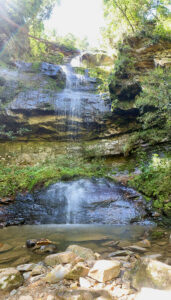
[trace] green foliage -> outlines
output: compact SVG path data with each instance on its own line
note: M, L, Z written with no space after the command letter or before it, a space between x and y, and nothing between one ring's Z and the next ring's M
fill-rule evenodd
M109 76L110 72L109 70L101 67L93 67L95 68L90 68L89 71L89 76L92 77L96 78L97 79L98 87L98 92L102 93L106 93L109 92L109 88L110 78Z
M1 197L16 195L15 194L20 191L31 190L36 186L40 186L44 185L47 186L52 183L59 180L66 180L76 177L91 177L93 176L100 177L107 173L107 167L105 167L103 160L94 160L90 162L86 160L79 158L75 158L68 156L61 155L54 159L50 159L43 162L40 162L35 165L26 165L26 166L18 164L7 164L1 159L0 166L0 193Z
M142 125L142 128L145 129L151 128L157 126L161 128L165 128L169 132L171 129L171 76L170 69L163 69L159 67L151 71L149 71L147 75L142 77L141 80L142 90L141 94L137 98L135 104L137 108L139 108L141 115L139 119Z
M134 59L131 54L130 47L129 45L121 45L119 42L118 44L118 56L116 62L115 60L114 71L113 76L116 77L122 78L129 77L129 74L133 72L134 70Z
M104 0L104 14L106 19L107 27L103 29L102 33L106 42L108 42L109 47L111 47L126 36L131 34L135 35L136 33L140 34L140 32L150 32L151 36L169 37L171 30L170 25L169 27L170 18L169 1L167 0L156 1L152 0Z
M156 154L154 154L149 164L146 163L142 164L141 169L141 173L134 178L130 183L137 189L148 197L149 197L153 200L153 204L154 208L162 209L166 215L171 215L171 187L170 183L171 173L171 162L167 157L161 158Z

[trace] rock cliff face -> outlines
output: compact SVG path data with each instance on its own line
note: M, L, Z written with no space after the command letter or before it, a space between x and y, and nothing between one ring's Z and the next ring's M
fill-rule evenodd
M127 39L119 49L118 58L115 63L115 67L111 82L109 86L113 109L114 112L123 115L131 112L135 123L138 124L138 128L134 128L134 130L141 129L141 131L152 128L154 124L153 122L149 122L148 126L143 126L138 122L143 114L161 110L161 107L156 101L162 101L163 93L165 88L161 86L164 90L157 89L161 94L157 100L157 95L154 95L154 87L149 87L148 91L146 87L148 83L143 80L149 78L154 74L153 72L155 68L160 67L165 71L163 74L163 78L158 75L162 69L157 69L158 71L156 77L152 79L155 85L159 86L160 82L159 81L163 79L166 74L171 65L171 42L161 40L157 42L152 42L152 40L148 38L141 38L133 37ZM164 129L164 124L162 128L160 120L154 125L160 129ZM137 96L142 95L141 100L141 105L137 105ZM147 104L145 98L143 104L143 96L148 98ZM146 94L143 94L144 88L146 88ZM161 142L164 140L162 136ZM157 113L154 117L156 118Z
M35 71L33 64L21 62L17 62L15 68L9 69L0 68L1 99L0 124L4 131L1 132L1 139L5 139L9 132L13 133L20 140L35 140L39 139L52 140L56 140L80 139L87 140L111 137L126 133L132 131L135 125L134 116L139 112L131 110L121 114L117 113L113 114L111 111L111 102L109 98L103 99L97 92L96 78L90 78L87 74L83 75L75 74L70 65L63 67L46 63L42 63Z
M120 101L129 101L134 100L137 95L141 92L141 87L140 76L148 71L153 69L158 66L169 68L171 65L171 42L165 41L156 42L152 43L150 39L146 38L137 38L132 37L125 40L126 46L124 49L124 42L123 44L123 48L120 49L119 54L123 63L119 65L118 69L115 73L115 77L109 86L112 98L116 98Z
M134 105L135 97L141 92L141 84L139 80L139 75L158 64L166 67L170 66L171 58L171 44L162 42L154 44L149 44L149 40L135 38L128 40L129 48L128 52L134 59L134 71L130 74L123 72L122 75L118 74L109 86L110 91L110 95L105 96L105 100L97 91L97 82L95 78L90 78L87 71L84 75L75 74L70 64L62 66L44 63L38 65L29 63L17 62L11 68L7 67L0 67L0 139L5 140L9 137L16 136L18 140L26 140L30 141L45 140L51 141L56 140L64 141L69 140L80 140L87 141L100 139L101 143L97 142L100 153L110 155L123 153L123 148L129 135L141 127L137 119L139 115L139 111ZM84 54L82 60L96 61L98 57L88 54ZM116 108L112 113L111 108L112 100L117 99L118 103ZM101 55L98 59L103 61L108 64L110 59ZM119 139L119 147L116 152L114 146ZM113 148L109 152L110 146L110 141ZM101 149L101 145L108 145L106 146Z

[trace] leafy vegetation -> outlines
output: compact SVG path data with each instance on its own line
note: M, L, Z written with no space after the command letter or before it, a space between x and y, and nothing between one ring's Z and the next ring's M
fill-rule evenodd
M170 140L171 134L171 80L170 69L158 68L149 71L145 75L141 77L140 82L141 80L142 91L138 97L137 95L134 105L139 109L140 113L138 120L141 126L139 130L132 135L124 147L124 152L127 156L135 147L140 146L144 143L148 143L150 145L154 145L161 142L165 142ZM116 105L120 105L118 101Z
M93 176L100 177L106 174L108 169L104 164L103 160L95 160L89 161L82 158L74 158L70 156L65 155L61 155L54 159L50 159L43 162L39 162L33 165L13 164L12 163L8 164L1 157L0 166L0 193L1 197L14 196L16 192L29 190L30 191L37 186L48 185L59 180L67 180L72 179L75 177L91 177Z
M160 37L164 38L168 38L170 36L171 30L169 26L170 18L169 1L167 0L154 1L154 0L116 0L104 0L104 11L106 19L107 27L103 29L103 35L106 43L112 48L117 42L122 40L125 36L130 35L140 35L140 34Z
M139 118L143 129L153 128L157 126L161 128L165 128L166 132L171 133L171 73L169 68L167 69L159 68L149 71L147 75L143 76L141 79L142 90L141 94L137 98L135 104L137 108L139 108L141 115Z
M141 173L134 178L130 183L138 190L147 196L147 201L153 199L153 204L154 208L159 209L161 209L166 215L171 216L171 187L170 183L171 173L171 161L166 157L161 158L156 154L154 154L149 164L148 164L144 162L143 163L141 167Z

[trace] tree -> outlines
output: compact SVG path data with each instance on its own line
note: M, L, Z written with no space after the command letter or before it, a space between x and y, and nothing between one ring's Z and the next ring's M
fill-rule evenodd
M134 34L139 31L146 30L148 24L151 23L154 25L154 32L162 33L162 29L164 35L164 30L168 30L168 28L165 28L170 18L169 4L169 0L104 0L104 15L106 19L107 26L106 29L103 29L103 35L107 40L108 38L110 45L121 39L123 35L128 34Z

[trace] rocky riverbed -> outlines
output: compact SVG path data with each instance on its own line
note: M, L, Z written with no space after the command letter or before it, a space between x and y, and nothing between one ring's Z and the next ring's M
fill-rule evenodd
M103 247L106 248L106 253L98 253L89 248L83 247L77 244L68 246L63 252L58 252L56 243L44 238L37 240L27 240L25 247L27 247L28 251L40 253L46 253L45 257L40 256L40 261L36 263L30 262L26 264L8 268L0 269L0 299L7 300L65 300L104 299L120 299L124 300L145 299L151 295L156 299L156 294L164 299L168 299L171 294L171 266L158 260L162 257L158 254L148 255L151 247L151 243L149 239L145 238L134 244L122 241L110 240L103 242ZM170 245L170 238L167 233L168 252ZM161 238L157 243L162 243Z

